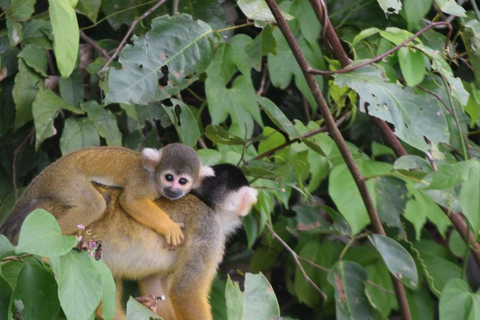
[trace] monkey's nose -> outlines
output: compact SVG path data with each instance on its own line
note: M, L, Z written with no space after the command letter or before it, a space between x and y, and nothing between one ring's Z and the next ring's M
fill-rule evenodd
M164 193L164 195L168 198L172 200L175 200L183 196L183 191L179 189L175 189L170 187L167 187L163 189Z

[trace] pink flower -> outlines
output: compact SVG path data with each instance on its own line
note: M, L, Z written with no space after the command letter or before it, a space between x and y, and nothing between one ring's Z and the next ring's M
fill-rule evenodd
M81 230L85 230L85 226L82 224L78 224L76 227Z

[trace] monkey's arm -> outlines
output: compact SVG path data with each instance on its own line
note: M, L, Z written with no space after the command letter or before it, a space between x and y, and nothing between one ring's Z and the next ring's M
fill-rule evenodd
M168 215L153 202L153 199L146 197L141 198L139 197L133 197L124 191L119 199L120 204L129 215L138 222L154 230L165 237L167 243L176 246L181 244L184 240L184 236L179 224L172 221Z

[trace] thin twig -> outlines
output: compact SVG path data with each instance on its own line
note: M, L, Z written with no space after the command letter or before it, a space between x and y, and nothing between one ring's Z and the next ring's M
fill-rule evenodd
M201 137L198 139L198 143L202 149L208 149L208 148L203 139Z
M262 68L262 77L260 87L258 91L257 90L257 95L261 96L264 92L266 83L267 73L268 68L266 64L264 64Z
M160 0L153 6L148 10L142 14L139 18L133 21L129 29L119 45L116 49L112 56L109 58L105 65L99 72L100 73L104 71L117 56L119 53L123 48L126 42L133 31L136 25L142 20L148 16L152 13L159 7L167 1L165 0Z
M173 0L173 14L178 13L179 9L179 0Z
M265 225L269 230L274 238L278 240L292 256L299 269L307 282L308 282L321 294L325 301L327 300L327 296L326 295L313 281L307 274L304 269L299 260L299 258L295 251L276 233L274 231L270 224L267 222Z
M445 45L445 50L448 50L448 39L450 38L452 31L452 27L450 23L442 21L438 22L435 22L425 27L406 40L402 43L389 50L382 54L374 58L365 61L357 65L333 71L327 71L315 69L309 67L308 72L312 74L319 75L326 75L339 74L349 72L379 61L403 47L414 40L419 36L431 28L441 25L446 25L449 29L446 40Z
M307 122L310 122L311 118L310 110L310 106L308 101L305 96L306 95L301 94L302 98L302 105L303 103L304 112L306 119Z
M32 136L35 131L33 127L30 131L20 144L14 151L13 154L12 171L12 175L14 191L14 196L15 202L17 202L18 196L18 190L16 180L16 159L18 154L21 150L30 137Z
M329 272L332 270L331 269L321 266L313 262L312 261L300 256L298 256L298 259L304 261L309 264L320 270L327 272ZM395 295L395 292L386 288L385 288L370 280L365 280L366 283L370 284L375 287L381 290L390 294Z
M28 257L33 256L33 254L23 254L19 256L12 256L6 257L2 259L1 260L2 263L9 261L20 261L22 262L24 257L25 258Z
M328 128L324 127L321 127L321 128L313 130L302 135L298 138L293 139L286 142L257 156L252 159L253 160L258 160L267 157L267 158L274 154L276 152L294 143L310 137L319 133L326 132ZM336 126L340 125L350 116L350 112L347 112L341 116L336 122ZM245 165L248 165L248 162L245 162Z
M448 112L453 116L454 116L453 112L448 106L441 96L438 95L432 91L420 85L417 85L418 88L432 95L433 96L442 103Z
M84 41L90 45L100 54L106 59L110 59L110 57L105 49L101 48L97 43L97 42L86 35L83 30L80 30L80 36Z

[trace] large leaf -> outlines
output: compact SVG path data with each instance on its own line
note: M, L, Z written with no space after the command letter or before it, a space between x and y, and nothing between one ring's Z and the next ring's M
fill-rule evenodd
M399 232L399 237L403 237L404 234L403 227L400 217L404 212L406 204L408 200L407 193L407 189L403 180L392 177L381 177L376 179L375 183L376 207L381 220L390 226L398 228Z
M398 52L398 58L400 66L401 71L407 83L410 87L414 87L415 85L419 84L423 81L425 74L425 66L424 55L419 51L415 51L409 48L403 47Z
M55 318L60 308L57 292L57 285L53 276L49 271L42 266L25 263L19 274L18 278L12 297L12 301L21 301L24 307L19 314L21 315L21 319L30 320L50 320Z
M19 59L18 66L19 71L15 77L15 85L12 92L14 102L15 102L16 113L15 120L15 127L19 128L32 119L32 105L38 92L39 88L43 87L43 83L42 78L30 69L27 66L23 59Z
M187 105L180 101L176 99L170 99L174 106L170 107L163 105L163 107L170 119L174 125L181 142L190 146L194 146L197 142L200 137L200 130L197 122L195 117L190 109ZM176 110L180 108L179 117Z
M248 61L255 70L260 71L262 62L262 57L270 53L275 54L277 53L276 48L277 45L272 33L272 29L269 25L263 29L263 30L254 40L253 42L245 47L245 50L248 54Z
M35 0L12 0L9 7L7 11L7 14L9 17L18 21L24 21L28 19L33 14L34 10L34 8Z
M115 102L131 104L146 104L150 102L162 100L177 93L191 84L209 65L215 50L215 38L209 25L199 20L194 21L191 16L184 14L170 16L163 16L153 20L151 30L142 37L134 37L133 45L127 45L120 54L119 61L122 65L122 69L111 69L108 82L109 91L105 99L106 104ZM163 77L162 66L168 66L168 85L159 87L159 79Z
M380 6L386 14L398 14L402 7L402 4L400 0L378 0L378 2Z
M281 109L276 106L272 101L267 98L262 97L257 95L257 101L260 105L262 109L276 126L283 131L288 134L291 139L297 138L301 135L293 124L291 120L288 119Z
M70 77L66 78L61 77L59 81L59 89L61 97L66 101L72 105L77 106L83 101L84 97L84 87L83 80L79 72L73 72Z
M466 17L466 12L464 8L457 4L458 3L454 0L435 0L436 3L443 12L460 17Z
M99 135L95 126L90 119L86 118L80 118L70 117L65 121L65 125L60 142L60 148L62 152L62 155L66 155L74 151L85 147L94 146L100 146L100 140Z
M465 176L466 178L460 191L459 199L464 214L468 221L471 225L475 234L477 234L480 229L480 163L477 161L472 161L468 167Z
M273 23L276 21L267 4L264 0L239 0L238 5L247 18L253 20L268 22ZM286 12L281 12L285 19L290 20L294 18Z
M106 109L103 105L99 105L94 101L89 101L81 105L82 109L86 111L89 119L93 122L98 132L106 141L109 146L122 146L122 134L119 129L117 124L117 120L114 114L110 110Z
M217 125L208 125L206 128L205 134L212 142L217 143L229 145L243 145L245 141L241 138L232 134L226 130L222 127Z
M328 276L328 280L335 288L336 316L336 320L352 319L381 319L381 315L371 306L365 292L365 281L367 278L367 274L364 268L354 262L341 260L336 263L332 268Z
M95 266L87 252L79 252L74 250L62 256L51 259L51 263L58 285L58 294L63 311L69 320L80 320L91 319L98 306L103 294L102 281L102 276Z
M28 215L22 225L20 232L18 244L16 251L17 254L22 253L33 253L41 256L54 257L66 254L68 252L77 244L77 239L73 236L64 236L54 216L42 209L37 209Z
M360 110L374 116L393 124L395 128L395 134L401 139L407 143L421 150L427 151L430 147L425 141L424 137L428 138L432 143L437 144L441 142L449 143L449 134L444 112L439 106L438 102L432 96L420 96L415 94L410 87L403 88L396 84L388 82L380 68L373 66L367 66L348 73L335 75L335 83L340 86L347 86L358 92L360 99Z
M439 311L440 320L447 320L451 319L464 320L471 320L480 318L480 293L472 293L469 285L460 279L453 279L445 287L440 298Z
M76 1L49 0L49 12L54 38L54 50L57 63L60 72L63 77L69 77L75 66L77 60L79 45L79 29L75 11L74 8Z
M101 275L102 279L102 286L103 290L102 297L102 308L101 308L103 319L113 319L115 314L116 306L116 298L115 300L116 292L116 288L112 273L105 263L101 260L97 261L91 258L93 264Z
M31 45L27 45L18 55L18 57L21 57L28 66L44 77L48 77L46 72L47 68L47 59L44 48L33 44Z
M226 303L228 318L230 320L243 320L244 296L240 288L238 283L231 280L229 275L225 289L225 295Z
M422 18L428 13L431 8L432 0L404 0L404 4L403 8L401 12L402 16L406 18L408 25L408 29L411 30L415 27L420 23Z
M36 98L32 106L32 112L35 124L36 142L36 148L38 149L41 144L45 139L55 135L57 131L54 125L54 121L62 108L78 114L83 114L81 110L74 107L58 96L50 90L45 89L41 89L38 93Z
M408 286L415 288L418 283L418 277L416 265L413 259L406 249L394 240L386 236L378 235L379 234L370 236L370 240L381 254L382 258L392 274Z
M243 319L250 319L267 320L280 316L280 311L278 302L272 287L264 275L260 273L255 275L256 274L247 273L245 279L244 305L243 314Z
M259 108L256 102L256 94L251 80L245 76L238 76L234 81L231 88L227 88L227 83L221 76L209 76L206 81L205 88L207 97L209 102L208 107L212 120L212 124L219 124L225 121L229 114L233 122L241 125L241 131L245 136L245 129L248 137L250 137L253 131L253 119L262 126L263 124Z

